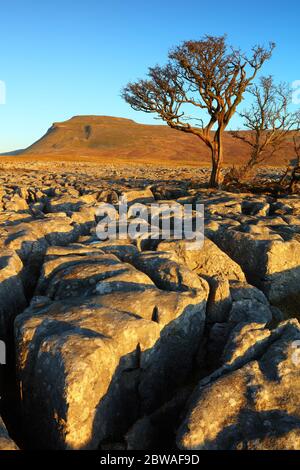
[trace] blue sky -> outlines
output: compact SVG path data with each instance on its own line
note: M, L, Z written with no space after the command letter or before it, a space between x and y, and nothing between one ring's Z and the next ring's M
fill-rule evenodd
M256 43L266 43L271 39L278 44L272 59L264 68L263 74L273 74L276 79L291 82L300 79L299 57L300 53L300 0L287 0L283 2L264 0L254 0L243 2L235 0L206 2L199 0L182 1L102 0L10 0L1 2L0 53L0 79L6 83L7 92L6 105L0 105L0 152L26 147L41 136L54 121L62 121L78 114L91 114L121 116L145 123L157 123L152 116L132 111L120 96L120 90L127 82L144 76L148 66L164 62L169 48L187 39L197 39L205 34L220 35L227 32L229 42L246 50ZM236 117L233 125L238 126L240 121Z

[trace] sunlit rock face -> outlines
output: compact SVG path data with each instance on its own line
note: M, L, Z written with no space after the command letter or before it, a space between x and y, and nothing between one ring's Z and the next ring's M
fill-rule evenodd
M299 425L300 419L299 391L300 385L299 355L295 352L295 343L300 339L300 325L295 319L281 324L271 332L267 332L254 325L240 331L234 338L235 348L229 345L222 368L198 384L189 401L189 410L179 429L177 440L179 447L183 449L283 449L299 449L300 441Z
M28 166L24 163L20 174L8 165L0 175L0 340L4 341L7 363L0 366L3 395L0 426L0 448L79 449L300 449L299 360L298 356L300 297L300 196L279 197L212 191L199 187L209 176L205 169L150 167L108 165L104 167L85 163L69 165L32 163ZM171 236L155 238L152 232L101 241L97 235L100 208L109 202L115 209L125 196L128 202L132 223L135 204L142 205L149 215L152 203L204 204L204 243L196 243L185 238L173 240ZM174 216L164 213L160 220L174 227ZM144 225L151 230L149 219Z
M195 353L199 347L204 331L206 303L209 291L207 282L197 277L197 284L194 278L194 273L185 268L186 282L183 292L181 278L172 277L171 290L160 290L146 274L127 263L121 262L115 255L103 253L95 248L78 244L71 248L69 254L65 248L61 257L52 248L46 258L31 306L15 320L19 377L22 387L24 414L31 424L32 433L41 444L55 448L96 448L102 442L110 438L118 440L141 414L152 410L172 395L174 389L182 385L191 372ZM162 263L155 280L166 279L169 287L169 266ZM173 261L172 267L181 272L184 268ZM162 261L158 254L156 266ZM188 282L188 272L193 281Z
M236 262L241 266L249 282L255 285L265 293L271 304L278 307L284 311L287 317L298 315L300 303L300 273L299 269L300 259L299 198L295 196L275 199L261 196L259 202L249 195L244 195L240 213L236 210L228 214L226 210L226 219L220 216L222 212L216 204L219 198L226 205L226 198L232 205L232 195L228 196L221 195L213 200L214 204L209 203L206 209L207 215L207 235ZM261 214L261 204L268 204L265 211ZM205 198L201 199L205 202Z
M287 316L298 314L300 295L299 285L300 277L300 242L296 239L284 240L278 232L271 233L260 229L256 234L234 230L227 230L217 235L215 239L217 243L233 257L243 268L250 282L254 283L258 287L266 294L271 303L286 312Z
M13 440L9 437L7 430L3 421L0 416L0 451L12 451L19 450L17 446Z
M178 258L197 274L207 277L208 279L217 276L230 280L245 281L245 276L240 266L215 245L209 238L204 240L203 245L196 242L185 240L179 241L173 240L169 242L167 241L163 241L158 245L158 249L172 252L178 256Z
M22 262L15 251L8 249L0 249L0 340L6 341L11 333L13 323L15 316L23 310L26 306L26 302L23 285L21 278L22 271L24 267Z

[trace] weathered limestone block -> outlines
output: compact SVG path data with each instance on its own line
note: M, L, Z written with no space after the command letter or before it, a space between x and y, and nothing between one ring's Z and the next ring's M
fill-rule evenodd
M300 324L295 320L289 320L270 333L263 331L259 325L252 333L249 324L236 341L237 353L232 350L228 356L229 364L225 367L199 383L190 400L187 414L178 432L178 444L180 448L191 449L300 449L300 404L299 400L300 382L299 355L296 347L300 339ZM236 369L239 361L247 360L246 364Z
M194 359L203 335L208 286L204 280L196 288L181 292L159 290L148 276L127 263L122 263L114 254L103 254L98 246L74 244L69 247L52 247L48 249L36 292L38 296L24 313L18 316L15 323L19 378L22 389L24 415L34 436L44 446L52 448L96 448L102 442L112 439L120 439L131 425L145 412L150 412L172 397L176 388L181 386L192 371ZM95 290L102 295L94 296Z
M117 290L120 291L126 290L128 291L141 290L155 285L148 276L127 263L122 263L114 254L101 254L101 252L97 254L75 255L62 256L45 262L43 266L41 274L36 291L36 295L45 295L55 300L76 296L81 296L85 297L97 294L109 293Z
M272 320L272 313L270 307L264 303L255 300L246 299L242 300L234 301L231 309L229 313L228 320L229 323L238 323L242 322L249 323L257 322L266 324Z
M15 250L24 263L29 261L29 259L36 259L34 258L42 259L48 245L41 232L34 226L34 221L29 223L21 223L17 225L13 225L2 229L0 233L0 246L8 249Z
M125 312L99 306L94 298L86 302L76 303L71 301L55 302L40 308L25 311L16 321L20 380L22 387L24 418L34 438L40 445L52 448L96 448L101 441L115 432L115 419L119 421L119 433L129 420L136 415L136 370L138 366L140 353L153 345L159 334L159 325Z
M76 255L77 256L96 255L96 256L104 253L99 246L95 245L88 245L80 243L73 243L66 246L48 246L45 256L45 261L49 261L53 260L58 259L65 256L72 256Z
M50 213L61 212L70 213L78 211L85 203L85 202L80 200L76 197L73 197L69 195L66 195L62 196L58 196L50 198L47 201L46 207L46 211Z
M131 243L131 240L109 240L101 242L102 241L94 241L89 244L92 246L96 246L100 249L105 253L110 253L115 255L121 260L127 262L131 262L133 257L139 252L137 247Z
M1 213L0 214L0 226L1 230L4 229L8 226L13 225L17 225L22 222L30 222L34 220L31 214L27 213L21 213L10 211L6 211Z
M27 201L22 197L18 194L14 194L13 197L8 200L4 205L4 209L8 211L13 211L17 212L28 211L29 207Z
M293 215L300 215L300 205L299 196L297 195L292 195L294 196L289 196L282 198L278 198L277 201L278 204L282 204L291 208L292 210Z
M103 202L111 204L117 204L119 199L118 193L112 189L107 189L109 190L103 190L98 192L96 196L97 201L100 202L102 201Z
M163 251L172 252L176 254L180 260L186 264L188 268L194 271L198 274L209 278L217 276L227 279L244 281L245 277L241 267L226 254L219 249L217 245L210 240L206 238L202 247L198 242L194 241L181 240L179 241L173 240L160 242L157 248L158 251Z
M65 215L55 214L47 214L44 219L35 221L34 224L34 228L38 230L45 238L49 245L67 245L76 241L81 234L80 225L73 222L71 218L66 217Z
M266 343L268 342L271 335L271 331L265 327L265 323L245 323L241 322L235 326L231 332L224 348L221 360L227 366L238 368L250 361L254 356L264 352L266 348Z
M206 204L205 205L206 212L210 214L211 215L218 215L223 217L227 217L234 216L241 213L242 211L242 207L240 203L235 201L232 202L224 203L223 202Z
M153 194L150 188L141 189L137 188L135 189L131 189L125 190L121 193L121 197L126 199L128 206L130 206L133 204L138 204L136 203L145 204L153 203L155 202Z
M143 406L149 409L173 391L175 386L181 384L192 367L192 360L204 329L206 292L194 294L190 293L163 292L153 288L142 292L124 292L93 297L86 300L72 299L55 302L36 303L16 318L16 336L19 376L22 389L24 415L35 437L39 439L42 445L52 448L96 448L100 442L112 437L119 438L138 417ZM150 383L151 385L150 402L148 396Z
M255 287L245 282L234 281L230 281L230 291L231 297L234 302L237 301L249 300L259 302L265 305L270 305L266 297L262 291Z
M73 212L70 218L71 218L72 222L80 226L80 230L81 234L89 234L91 229L96 225L95 218L95 208L90 206L85 205L81 207L80 207L78 211L77 212Z
M15 316L25 309L27 303L25 298L21 275L23 267L23 263L14 251L7 249L0 249L0 340L6 341L12 329Z
M178 198L186 196L188 194L186 188L183 187L179 185L163 184L152 185L151 190L154 195L156 200L171 200L178 199Z
M196 274L196 273L187 268L184 264L176 262L176 255L169 252L141 252L131 259L134 266L148 275L158 287L162 289L174 290L203 289L203 284L208 284Z
M28 223L22 223L5 227L0 230L0 248L14 250L19 256L24 264L24 268L22 272L22 279L26 293L31 293L36 282L43 259L49 244L64 245L75 241L78 237L79 233L78 226L71 225L70 219L59 217L52 216L41 219L32 221Z
M287 315L298 315L300 303L300 244L297 240L285 241L278 235L257 236L236 230L228 230L219 232L215 240L221 248L225 251L237 262L241 265L250 282L263 290L272 305L279 307Z

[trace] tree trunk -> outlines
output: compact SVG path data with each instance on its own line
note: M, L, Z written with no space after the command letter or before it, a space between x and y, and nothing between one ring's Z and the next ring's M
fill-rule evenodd
M223 162L223 148L222 133L222 129L218 129L216 132L211 150L212 162L212 168L209 186L213 188L219 187L222 182L223 178L221 171L222 166Z

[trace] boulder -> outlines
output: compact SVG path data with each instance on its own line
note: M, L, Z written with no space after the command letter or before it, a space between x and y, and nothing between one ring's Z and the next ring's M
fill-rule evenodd
M131 243L131 240L110 240L101 242L99 241L93 241L89 244L92 246L97 246L105 253L110 253L116 255L120 260L125 261L131 262L133 257L138 253L137 247Z
M189 269L182 263L175 262L177 256L170 252L143 252L138 254L131 259L134 266L148 275L159 288L169 290L177 290L182 291L192 289L203 289L204 284L207 284L205 280L200 278L197 274Z
M95 208L90 206L85 205L81 207L80 207L78 211L72 213L71 217L70 217L73 223L79 225L81 234L89 234L92 228L96 225L95 218Z
M272 313L270 307L264 303L260 302L256 300L244 299L244 300L233 301L232 307L229 313L227 321L230 323L238 323L242 322L249 323L256 322L265 324L271 322L272 318Z
M97 294L109 293L116 290L121 291L125 290L132 291L150 287L154 285L150 278L145 274L137 270L131 265L127 263L122 263L114 254L88 253L85 254L62 256L45 262L42 268L41 274L36 291L36 295L45 295L56 300L70 297L79 296L86 297Z
M120 439L132 424L144 413L149 413L172 397L176 389L182 386L192 372L194 358L203 337L208 286L204 281L196 288L179 291L159 290L148 276L127 263L122 263L114 254L103 254L97 247L75 244L69 247L52 247L48 250L36 291L37 295L29 308L15 320L19 380L22 390L24 416L34 440L42 447L69 449L95 448L109 439Z
M299 355L297 350L300 338L300 325L295 319L281 324L272 332L262 330L260 325L252 330L248 324L236 341L236 354L234 348L227 352L228 365L199 384L190 400L186 416L179 429L177 438L178 446L182 449L208 449L212 450L257 449L269 450L284 449L288 450L299 449L300 443L300 406L299 402L300 382Z
M46 209L46 211L50 213L61 212L70 213L78 211L85 203L86 202L82 201L77 197L73 197L69 195L64 195L66 196L59 196L53 197L47 200Z
M220 231L214 239L220 247L230 255L243 269L249 282L260 288L264 292L271 304L281 309L287 316L298 315L300 304L300 244L297 240L285 241L278 235L273 234L261 235L257 235L234 230L228 230Z
M127 423L136 416L137 384L137 371L141 352L153 345L159 334L159 325L128 313L97 305L96 298L80 303L72 300L52 303L37 308L33 307L17 317L16 323L20 382L22 386L24 420L35 442L44 448L63 449L97 448L98 444L112 433L125 431ZM119 428L115 423L119 420Z
M14 194L12 198L11 198L6 202L4 206L5 210L10 211L21 212L28 211L29 207L27 201L22 197L18 194Z
M145 204L154 203L155 201L153 194L150 188L141 189L137 188L133 188L133 189L124 190L121 194L122 198L126 199L128 206L130 206L134 204Z
M49 245L64 245L74 242L78 237L80 232L78 226L73 226L70 219L61 217L50 216L42 219L30 221L29 223L22 222L16 225L7 226L0 231L0 248L13 250L18 254L24 265L22 272L22 278L26 294L31 294L36 282L44 256Z

